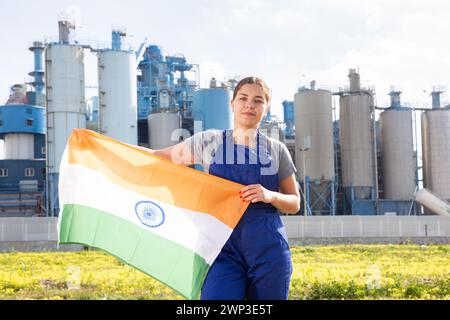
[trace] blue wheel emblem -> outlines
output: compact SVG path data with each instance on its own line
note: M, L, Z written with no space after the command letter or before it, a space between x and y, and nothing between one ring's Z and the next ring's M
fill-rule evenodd
M160 206L153 202L149 201L142 201L137 203L135 207L135 211L141 223L149 227L158 227L164 223L165 217L164 212Z

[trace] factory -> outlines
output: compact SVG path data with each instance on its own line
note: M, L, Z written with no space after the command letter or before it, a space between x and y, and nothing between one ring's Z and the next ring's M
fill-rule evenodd
M58 186L60 161L69 136L74 128L87 128L129 144L161 149L177 143L195 132L210 129L228 129L233 127L233 116L229 105L237 78L222 82L212 78L208 88L200 88L200 66L190 62L182 55L163 55L161 47L144 40L136 52L127 43L127 31L123 28L112 28L110 45L102 46L79 42L74 36L75 26L69 19L60 18L58 22L59 40L45 42L35 41L30 49L34 58L34 70L28 74L35 80L25 84L13 84L8 102L0 107L0 216L6 217L57 216L59 211ZM364 215L373 216L450 215L450 106L441 107L440 95L443 91L437 88L431 94L431 108L404 106L401 101L401 91L391 88L391 106L380 107L375 104L375 89L362 87L358 69L349 69L348 86L337 90L328 90L312 81L308 87L300 86L291 99L283 102L283 121L270 113L262 120L261 131L287 145L298 170L297 179L302 199L301 210L296 214L305 216ZM98 72L97 96L86 98L85 58L87 54L96 55Z

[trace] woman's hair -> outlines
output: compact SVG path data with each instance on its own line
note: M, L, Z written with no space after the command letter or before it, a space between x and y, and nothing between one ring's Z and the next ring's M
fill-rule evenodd
M266 84L261 78L252 76L251 77L247 77L239 81L234 90L233 95L233 99L231 100L234 100L239 90L246 84L255 84L259 85L263 89L265 98L267 103L269 102L270 98L270 90Z

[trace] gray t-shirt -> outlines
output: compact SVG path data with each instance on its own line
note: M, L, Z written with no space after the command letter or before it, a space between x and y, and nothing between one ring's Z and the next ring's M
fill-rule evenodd
M185 145L193 154L195 163L202 165L206 173L209 173L209 168L213 161L217 162L224 161L228 164L241 164L245 163L243 152L244 148L238 148L238 154L235 160L233 156L233 152L232 139L228 139L231 144L221 148L221 150L225 149L226 156L217 153L219 148L223 143L223 130L211 129L195 134L184 141ZM286 145L279 141L260 133L259 148L249 148L250 155L248 163L255 164L258 158L263 167L260 174L273 174L278 173L280 182L297 171L291 157ZM225 134L231 137L233 130L226 130Z

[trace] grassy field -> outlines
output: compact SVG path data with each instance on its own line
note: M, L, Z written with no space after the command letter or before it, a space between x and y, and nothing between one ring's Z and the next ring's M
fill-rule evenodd
M306 246L292 247L294 270L292 277L290 292L290 299L450 299L450 245L338 245L336 246ZM110 255L97 251L90 250L81 252L0 253L0 299L184 299L173 291L142 273L124 264Z

